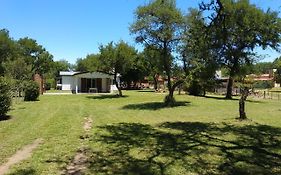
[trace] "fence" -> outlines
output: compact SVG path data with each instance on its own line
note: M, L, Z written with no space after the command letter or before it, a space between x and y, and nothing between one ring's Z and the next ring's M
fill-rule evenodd
M256 98L268 99L281 100L281 92L277 92L265 91L258 91L251 93L251 97L252 96Z

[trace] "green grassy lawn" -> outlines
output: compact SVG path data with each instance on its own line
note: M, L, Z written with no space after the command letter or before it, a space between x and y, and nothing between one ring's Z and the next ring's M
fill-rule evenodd
M71 161L78 150L83 147L89 160L84 174L151 174L155 175L170 174L202 175L213 174L223 175L228 174L281 174L281 100L260 100L250 99L246 104L247 114L250 120L241 122L235 119L238 115L238 100L225 100L220 97L196 97L184 95L176 95L178 106L171 108L165 108L161 103L165 94L143 91L124 91L125 97L121 99L111 95L88 95L50 96L46 95L40 97L40 101L27 103L23 102L15 104L9 113L11 119L0 121L0 164L6 162L8 158L23 146L31 143L37 138L41 138L45 141L33 152L32 157L12 167L10 174L60 174ZM86 118L91 118L93 122L93 127L86 137L82 126Z

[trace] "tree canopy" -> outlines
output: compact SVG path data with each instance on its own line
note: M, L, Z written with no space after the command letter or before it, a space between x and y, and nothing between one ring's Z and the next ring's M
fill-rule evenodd
M176 8L176 4L174 0L156 0L152 1L146 5L138 7L135 13L135 20L130 29L131 33L135 35L136 41L143 44L144 46L156 48L161 53L161 57L163 65L163 69L167 77L168 83L169 95L165 99L166 105L173 105L174 101L173 94L175 88L182 81L172 84L171 78L171 71L173 60L172 52L176 50L176 46L180 41L182 33L183 21L183 16L180 10Z

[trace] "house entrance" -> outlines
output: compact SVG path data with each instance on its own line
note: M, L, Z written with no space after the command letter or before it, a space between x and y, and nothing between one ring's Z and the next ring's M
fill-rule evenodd
M92 89L96 88L97 90L97 92L101 92L102 88L102 79L100 78L91 79L89 78L81 78L81 92L83 93L87 93Z

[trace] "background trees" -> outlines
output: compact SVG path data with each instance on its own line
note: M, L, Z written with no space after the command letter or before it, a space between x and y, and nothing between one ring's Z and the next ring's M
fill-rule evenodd
M166 105L173 105L174 102L173 93L175 89L179 84L183 82L182 80L177 82L173 84L171 80L171 71L173 60L172 52L176 49L176 45L180 40L183 23L183 18L181 12L176 8L176 4L174 0L156 0L151 2L147 5L138 7L135 13L135 22L131 25L130 29L131 33L136 35L136 41L143 44L144 46L149 47L156 48L161 54L163 70L164 70L167 77L169 94L165 99Z
M119 96L122 96L122 92L121 88L120 79L119 75L125 74L126 72L131 66L135 57L137 56L137 52L134 47L133 47L129 45L123 41L121 41L116 44L112 42L104 46L102 44L99 49L100 51L100 57L98 61L99 69L100 70L104 72L110 73L114 75L114 83L115 83L119 93Z
M241 67L246 64L252 64L256 58L256 55L253 50L257 47L265 48L270 47L277 50L280 45L281 22L277 12L273 12L269 10L265 12L254 5L250 4L249 0L241 0L237 1L231 0L217 0L210 4L203 4L200 9L209 10L211 6L213 6L216 14L211 16L211 21L208 26L208 31L212 38L213 47L217 52L220 59L220 64L229 70L229 80L228 82L226 98L231 98L232 94L233 79L239 72Z

